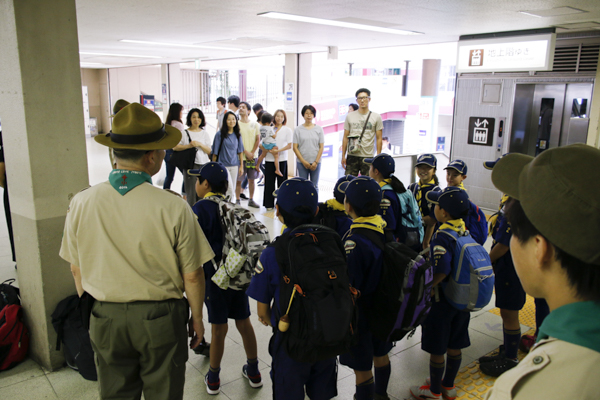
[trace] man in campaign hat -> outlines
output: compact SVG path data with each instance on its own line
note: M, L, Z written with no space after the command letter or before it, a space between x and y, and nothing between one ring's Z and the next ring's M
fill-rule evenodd
M184 200L152 185L151 177L160 170L166 149L174 147L181 140L181 131L163 124L155 113L135 102L122 108L114 118L111 132L94 137L97 142L114 150L117 166L110 174L108 180L81 192L73 197L67 214L60 256L70 263L78 294L87 293L95 299L90 318L90 338L96 355L100 395L101 399L140 398L142 391L146 399L182 399L188 353L187 343L188 301L192 316L191 325L199 338L203 337L202 311L205 286L202 265L215 256L191 209Z

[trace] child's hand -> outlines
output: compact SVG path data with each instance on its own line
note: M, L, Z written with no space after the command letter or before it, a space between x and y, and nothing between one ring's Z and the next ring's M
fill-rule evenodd
M277 134L275 131L274 134L273 133L272 137L274 140L277 136Z

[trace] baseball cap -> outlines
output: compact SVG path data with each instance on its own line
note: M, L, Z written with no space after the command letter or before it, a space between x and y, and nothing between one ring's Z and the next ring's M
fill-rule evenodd
M469 197L466 191L456 187L448 187L441 191L431 191L427 192L426 197L428 201L434 204L438 204L440 208L444 209L447 212L454 217L461 217L466 215L470 207Z
M467 166L465 162L461 160L455 160L451 162L450 162L446 168L443 169L454 169L458 171L461 175L467 175Z
M381 201L382 198L380 185L372 178L365 176L360 176L348 182L344 182L339 185L339 190L344 193L348 202L355 207L362 209L369 203L373 201Z
M280 208L294 216L300 218L312 217L316 214L318 203L318 194L315 185L310 181L299 177L295 177L285 181L274 193L277 199L277 203ZM310 208L310 215L306 212L299 212L296 208L300 206L304 206Z
M484 168L489 170L493 170L494 167L499 160L503 157L511 153L505 153L494 161L484 161L483 164Z
M418 157L417 159L416 166L421 165L419 164L424 164L434 168L438 167L437 166L437 161L436 157L432 154L426 153L428 154L423 154Z
M226 168L222 164L215 162L209 162L199 169L191 169L186 172L192 176L200 176L208 181L211 186L216 185L221 185L223 182L228 181L228 176Z
M497 161L492 172L492 182L499 190L520 201L523 210L536 229L553 244L570 255L587 263L600 265L600 247L597 242L600 235L600 197L595 185L600 178L600 150L584 144L574 144L566 146L548 149L536 157L515 153L509 154Z
M372 164L374 168L378 170L384 177L389 177L395 170L395 161L390 155L382 153L384 154L380 154L373 158L367 158L363 161L368 164Z
M343 203L345 195L345 193L341 192L339 189L340 184L344 182L348 182L351 181L356 178L355 176L351 175L345 175L338 179L336 183L333 191L334 197L338 202Z

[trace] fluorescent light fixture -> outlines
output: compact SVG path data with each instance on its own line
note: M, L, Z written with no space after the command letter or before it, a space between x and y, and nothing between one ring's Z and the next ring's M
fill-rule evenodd
M567 7L559 7L550 9L538 10L524 10L519 12L530 16L539 17L552 17L582 13L587 13L587 11L566 6Z
M400 35L418 35L423 33L418 32L380 27L371 25L367 25L326 19L309 17L283 13L275 12L266 12L257 14L258 16L263 17L309 23L332 26L353 29L373 31L383 33L388 33Z
M542 16L541 15L537 15L529 12L523 11L519 11L519 13L530 16L538 18L542 18Z
M146 58L159 59L164 57L155 56L137 55L118 54L108 53L85 52L81 52L78 54L83 55L88 55L109 56L119 57L140 58Z
M150 41L132 40L124 39L119 42L140 44L144 44L164 46L184 47L193 48L201 48L206 49L223 50L240 51L243 49L226 47L210 46L199 45L187 44L176 43L156 42Z
M86 62L82 61L81 63L80 61L80 64L93 65L102 65L102 63Z

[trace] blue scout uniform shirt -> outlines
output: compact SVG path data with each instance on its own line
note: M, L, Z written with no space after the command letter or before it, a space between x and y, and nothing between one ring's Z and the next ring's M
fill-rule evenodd
M352 222L351 218L346 215L345 212L344 205L335 199L331 199L323 203L319 203L319 208L323 204L328 208L336 211L340 211L344 212L344 215L336 216L335 218L336 224L335 229L338 234L342 239L346 233L350 228Z
M422 218L433 215L434 205L428 202L426 198L426 194L430 191L441 191L440 187L434 183L433 178L428 184L421 187L419 182L411 183L408 188L414 195L420 210Z
M460 219L448 221L440 226L439 230L433 235L430 245L430 257L434 275L435 274L442 273L446 275L450 275L452 268L452 260L455 248L455 240L449 235L441 231L444 230L453 230L459 232L464 232L465 228L464 220Z
M385 231L390 230L393 234L395 240L399 237L398 229L401 229L401 223L399 223L402 213L400 202L397 194L391 190L382 190L383 195L378 214L382 216L382 217L386 223Z
M206 237L210 244L212 249L215 254L215 260L221 260L222 256L223 242L223 234L218 207L218 204L210 200L204 199L199 201L192 207L193 211L198 216L198 221ZM209 279L213 276L216 271L211 261L204 264L204 269L206 277Z
M238 140L236 133L228 134L223 141L222 149L218 148L221 142L221 133L219 130L214 137L212 148L212 154L218 154L218 159L216 160L226 166L240 166L239 154L244 151L243 142L241 136Z
M511 228L503 212L499 212L492 234L492 238L495 240L492 246L492 249L499 243L504 245L510 247L510 242L512 234ZM500 267L509 266L514 269L514 267L511 255L510 249L503 256L496 260L496 267Z

